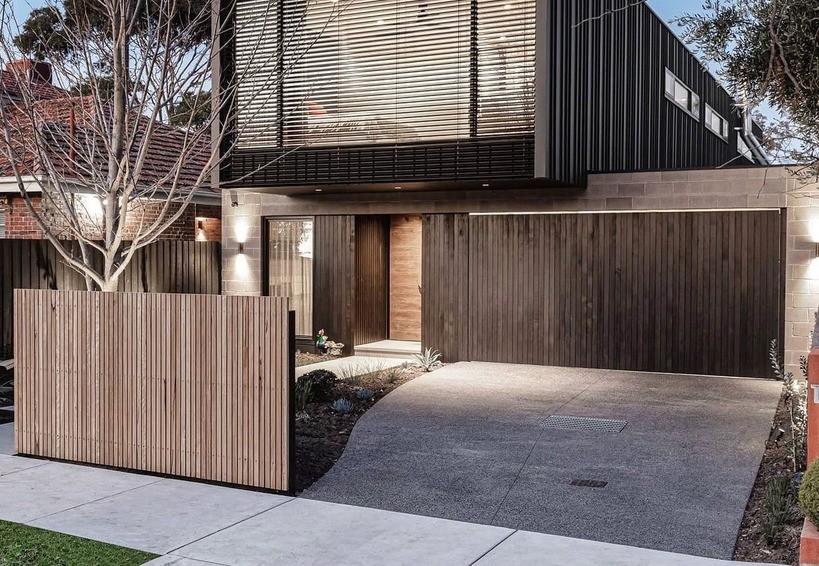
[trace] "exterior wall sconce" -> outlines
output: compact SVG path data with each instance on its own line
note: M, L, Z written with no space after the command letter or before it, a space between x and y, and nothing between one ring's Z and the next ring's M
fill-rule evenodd
M239 242L238 245L238 253L243 254L244 254L244 242Z

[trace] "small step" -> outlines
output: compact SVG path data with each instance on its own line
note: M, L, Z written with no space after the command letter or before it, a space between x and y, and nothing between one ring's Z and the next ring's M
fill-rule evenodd
M421 353L421 343L410 341L384 340L377 342L355 346L355 356L363 356L414 360L414 356Z

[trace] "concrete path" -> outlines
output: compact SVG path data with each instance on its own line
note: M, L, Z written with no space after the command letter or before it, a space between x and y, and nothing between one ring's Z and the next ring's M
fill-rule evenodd
M509 529L289 497L12 456L0 455L0 518L164 555L149 565L205 566L210 565L244 566L277 564L298 565L338 564L345 565L438 565L455 566L509 564L549 566L721 566L728 562L533 533Z
M375 508L723 559L731 558L741 520L759 466L782 385L775 381L461 362L413 380L384 398L359 420L341 459L325 476L304 493L303 497ZM548 428L545 421L552 414L628 421L622 433ZM572 480L597 480L608 483L603 487L571 486Z
M362 375L398 366L409 361L405 359L381 357L355 356L349 356L297 367L296 372L297 378L311 371L318 369L322 369L330 371L334 373L340 378L345 378L356 375Z
M9 455L14 454L14 423L7 423L0 426L0 454L4 454Z

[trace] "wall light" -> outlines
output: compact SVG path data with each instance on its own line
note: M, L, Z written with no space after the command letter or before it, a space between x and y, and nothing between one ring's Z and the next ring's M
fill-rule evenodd
M206 241L206 236L204 230L204 224L205 218L201 217L196 217L196 241Z
M244 253L244 245L248 238L250 225L247 219L238 219L234 228L235 237L239 247L239 253L242 254Z

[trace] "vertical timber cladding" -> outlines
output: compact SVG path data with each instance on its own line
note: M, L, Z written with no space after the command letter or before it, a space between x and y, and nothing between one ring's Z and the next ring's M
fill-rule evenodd
M355 344L360 345L386 339L388 335L388 319L387 315L388 291L387 277L388 263L388 217L380 216L358 216L355 220L355 296L356 306L355 329Z
M314 227L314 246L313 335L323 328L331 340L345 343L345 353L351 353L354 343L356 310L355 287L355 217L351 215L316 216Z
M395 215L390 218L389 258L389 338L393 340L421 341L421 301L422 235L422 221L420 216L408 215Z
M18 289L14 291L16 340L15 443L17 451L22 454L290 492L293 452L294 319L286 298L180 294L106 293L80 291Z
M427 219L425 239L425 272L440 273L441 283L425 278L425 315L436 317L425 322L425 345L446 351L450 360L464 359L563 366L742 376L766 376L769 371L767 356L768 343L780 334L782 285L780 269L781 212L758 211L470 216L468 222L468 315L455 320L437 310L458 311L456 289L462 290L464 256L453 251L464 247L463 241L453 240L454 229L446 223L464 221L456 217ZM453 328L461 334L447 338Z
M437 215L423 215L422 238L422 344L440 351L445 361L470 360L469 275L469 216L464 214Z

